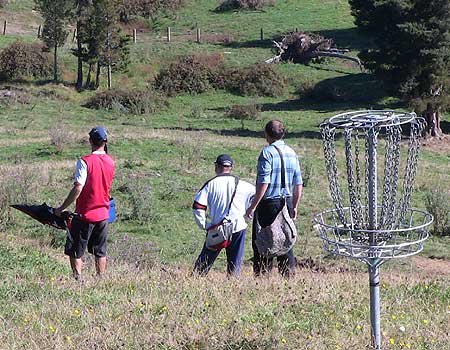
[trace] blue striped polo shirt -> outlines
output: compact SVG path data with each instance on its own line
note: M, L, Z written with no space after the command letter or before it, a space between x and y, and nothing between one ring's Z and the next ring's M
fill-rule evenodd
M257 169L257 184L268 183L269 186L264 196L265 199L279 198L283 196L291 198L293 185L302 185L302 178L298 158L294 150L285 144L284 140L277 140L263 149L259 155ZM282 194L281 191L281 160L278 151L274 146L279 148L283 155L285 171L285 187Z

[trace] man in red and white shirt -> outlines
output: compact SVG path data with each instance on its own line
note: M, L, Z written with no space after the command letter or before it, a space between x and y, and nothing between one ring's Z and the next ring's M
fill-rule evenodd
M55 214L58 215L76 200L76 207L75 211L78 215L74 217L66 243L65 254L69 256L72 269L75 278L80 279L83 264L82 257L87 246L89 252L95 256L97 275L104 273L106 266L106 244L108 229L109 211L110 191L115 170L114 160L107 153L107 133L105 128L98 126L90 130L89 137L92 153L79 159L77 163L73 187L62 205L55 209Z

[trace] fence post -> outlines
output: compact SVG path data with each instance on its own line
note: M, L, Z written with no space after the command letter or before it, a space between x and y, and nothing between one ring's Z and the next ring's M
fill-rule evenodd
M135 29L133 29L133 43L136 43L137 41L137 30Z
M39 25L38 29L37 38L40 38L41 36L41 25Z
M75 28L73 32L73 35L72 42L74 42L77 36L77 28Z
M196 35L196 39L197 43L201 43L201 32L199 27L197 27Z
M169 27L167 27L167 42L171 42L171 28Z
M108 89L110 90L112 87L112 81L111 66L109 63L107 66L107 77Z
M262 27L260 30L260 40L263 41L264 39L264 31Z
M6 35L7 24L7 20L4 20L3 35Z

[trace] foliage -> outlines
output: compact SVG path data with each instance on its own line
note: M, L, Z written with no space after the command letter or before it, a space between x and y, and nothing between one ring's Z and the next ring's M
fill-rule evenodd
M127 201L124 205L120 214L123 219L136 221L140 223L146 223L151 222L157 219L157 214L155 211L155 205L152 186L147 178L139 176L135 176L130 182L130 177L125 179L123 184L119 185L118 191L124 193Z
M242 9L253 10L260 10L266 6L275 6L275 0L225 0L214 10L217 12L223 12Z
M257 64L252 66L235 71L233 72L230 84L229 89L241 95L256 96L268 96L275 97L280 96L285 92L286 82L283 76L274 66L266 64Z
M95 66L96 68L95 88L99 86L100 80L101 67L110 65L113 71L122 71L126 69L129 63L129 48L130 40L129 36L123 34L118 22L118 8L120 0L101 0L85 4L77 10L78 30L77 40L79 41L77 49L73 50L73 54L89 65L89 70L86 78L85 87L91 87L91 74Z
M9 4L9 0L0 0L0 8L2 8Z
M149 90L120 90L115 89L111 90L108 90L96 93L95 95L88 100L85 106L92 109L104 109L133 114L146 114L158 112L167 105L167 101L157 92Z
M57 51L58 47L64 46L68 33L67 26L69 22L73 17L75 9L75 3L71 0L35 0L37 8L44 20L44 23L41 37L48 50L54 49L54 81L58 81L58 74Z
M41 79L48 78L52 72L52 68L50 58L48 54L42 51L42 45L35 43L27 43L20 41L15 41L0 52L0 80L7 81L11 81L25 79L31 77Z
M10 204L15 204L30 203L36 200L36 193L40 183L45 183L44 177L45 171L37 172L31 166L23 165L9 168L5 167L0 167L0 228L15 223L15 218L16 210L10 208Z
M156 78L155 83L156 88L167 93L170 97L181 92L187 92L193 94L205 92L213 87L220 88L224 87L226 82L221 75L223 68L223 63L220 55L193 55L177 58L179 59L162 70Z
M450 2L446 0L423 0L405 1L401 0L387 1L355 1L350 1L352 12L356 17L356 23L369 32L374 38L375 47L362 52L360 56L366 67L375 73L377 77L391 86L393 92L402 96L406 100L421 99L433 104L435 110L449 105L448 93L447 88L450 84L450 77L448 73L450 69Z
M236 119L241 120L241 128L244 129L244 120L261 120L261 107L254 103L247 105L234 105L230 107L225 116Z
M425 203L428 212L433 215L434 219L433 226L433 234L437 236L450 236L450 192L447 191L440 188L434 188L436 189L431 189L426 192Z
M169 14L174 12L182 6L185 2L185 0L120 0L118 9L120 20L125 23L128 23L132 17L139 16L155 21L158 16Z

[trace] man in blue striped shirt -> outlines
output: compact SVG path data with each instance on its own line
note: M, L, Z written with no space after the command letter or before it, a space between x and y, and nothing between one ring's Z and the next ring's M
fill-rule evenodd
M255 217L261 227L266 227L273 223L276 217L283 207L286 200L290 215L295 221L297 218L297 210L302 192L302 178L298 158L294 150L285 144L283 140L285 133L285 129L283 123L278 120L272 120L266 124L265 131L266 141L270 144L262 150L258 160L256 188L256 194L246 214L250 218ZM255 221L254 221L252 238L253 256L253 269L256 276L268 272L272 269L273 262L273 258L267 258L260 255L255 243L256 229ZM282 275L287 277L292 274L296 264L295 256L292 249L285 255L277 257L279 271ZM283 156L285 176L285 183L282 187L281 159L278 149Z

